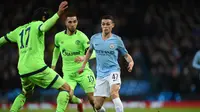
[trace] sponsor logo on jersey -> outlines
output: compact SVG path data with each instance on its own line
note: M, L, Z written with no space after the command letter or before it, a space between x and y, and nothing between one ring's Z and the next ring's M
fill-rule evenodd
M110 51L100 50L95 50L97 54L102 55L113 55L114 53L114 51Z
M76 45L80 45L80 40L76 40L75 43Z
M80 55L80 51L76 52L67 52L65 48L64 50L63 48L62 53L64 56L71 56Z
M115 48L114 44L110 44L110 48L113 49Z

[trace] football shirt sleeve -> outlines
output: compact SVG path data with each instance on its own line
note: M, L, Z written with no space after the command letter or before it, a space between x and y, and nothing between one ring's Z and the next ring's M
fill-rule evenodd
M52 62L51 66L56 66L56 64L58 60L60 53L59 46L58 45L58 41L57 43L58 39L56 34L55 39L55 45L53 53Z
M90 58L91 59L92 59L96 57L96 53L93 47L92 40L93 42L93 38L92 36L90 42L89 41L88 39L88 43L89 43L91 44L88 44L89 48L89 49L93 50L92 54Z
M6 43L8 42L5 38L4 36L0 38L0 47Z
M59 18L58 14L57 13L55 14L50 18L44 22L44 23L39 26L39 30L42 32L46 32L47 31L52 27L53 27Z
M94 38L93 40L94 36L92 36L90 40L90 44L89 48L93 50L94 49L93 44L93 42Z
M58 40L59 42L58 38L57 33L55 36L54 44L56 48L59 48L59 43Z
M16 30L12 31L4 36L5 39L9 42L17 42L17 35L20 35L16 33L18 32L17 31L19 30L15 29Z
M83 33L82 32L83 41L82 45L83 43L83 48L86 49L90 46L89 40L87 36Z
M128 52L125 47L123 42L119 37L118 42L118 49L123 56L128 53Z
M192 66L197 69L200 69L200 51L199 51L195 54L192 64Z

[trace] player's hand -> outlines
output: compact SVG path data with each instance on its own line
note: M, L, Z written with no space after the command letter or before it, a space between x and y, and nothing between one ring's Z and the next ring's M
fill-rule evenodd
M79 74L81 74L84 70L85 67L82 66L78 71Z
M134 63L135 62L131 61L128 66L128 72L131 72L134 65Z
M51 69L55 70L55 66L51 66Z
M69 8L68 7L68 2L66 1L64 1L60 3L58 12L56 13L60 16L64 13L65 9Z
M84 61L85 57L83 56L78 56L73 60L78 63L79 63Z

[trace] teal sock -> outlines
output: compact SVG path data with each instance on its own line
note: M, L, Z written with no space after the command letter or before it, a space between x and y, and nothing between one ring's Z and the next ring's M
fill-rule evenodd
M57 107L56 112L64 112L65 111L69 101L69 93L66 91L62 91L58 94L57 101Z
M80 104L81 103L81 99L80 99L74 95L73 96L71 100L72 103L76 104Z
M10 112L18 112L24 104L26 100L26 99L25 95L21 94L19 94L15 99L15 100L11 107Z

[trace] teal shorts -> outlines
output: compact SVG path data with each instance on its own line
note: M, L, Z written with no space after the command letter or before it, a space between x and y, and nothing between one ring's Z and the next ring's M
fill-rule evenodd
M94 88L96 83L95 77L93 71L90 69L85 69L83 73L82 74L78 74L78 72L64 72L64 74L63 78L67 83L68 84L70 85L71 89L73 89L74 90L78 83L81 87L85 92L85 93L89 93L94 92Z
M22 89L25 94L30 91L33 91L35 86L35 85L39 86L43 88L53 88L58 89L63 85L64 85L65 82L66 84L65 80L62 79L55 71L48 67L49 68L47 68L43 71L39 73L26 77L21 78L22 88Z

